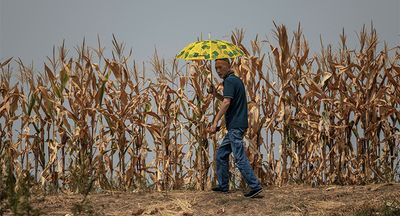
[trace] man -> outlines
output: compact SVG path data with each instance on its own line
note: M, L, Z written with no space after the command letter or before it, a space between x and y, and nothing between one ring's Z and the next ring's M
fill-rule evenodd
M213 191L224 192L228 192L229 188L229 156L232 151L235 159L235 163L250 188L249 192L244 194L245 197L254 197L263 191L259 181L256 177L247 157L245 153L243 138L245 131L248 127L248 115L246 94L244 84L232 71L229 59L217 59L215 62L215 68L219 77L223 79L223 87L224 85L223 96L217 93L214 87L211 88L211 93L220 100L223 102L214 120L212 125L208 130L209 133L216 133L219 120L225 115L226 129L227 127L228 132L217 150L216 159L218 186L212 188Z

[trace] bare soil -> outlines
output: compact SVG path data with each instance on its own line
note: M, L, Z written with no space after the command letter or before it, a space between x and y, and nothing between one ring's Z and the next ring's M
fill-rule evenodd
M245 198L242 191L232 191L226 194L209 191L180 191L158 192L106 192L90 194L85 198L81 195L76 194L40 195L32 196L32 206L44 215L163 215L386 215L400 215L400 183L387 183L362 186L326 186L314 187L299 185L290 185L279 187L265 187L261 195L256 198Z

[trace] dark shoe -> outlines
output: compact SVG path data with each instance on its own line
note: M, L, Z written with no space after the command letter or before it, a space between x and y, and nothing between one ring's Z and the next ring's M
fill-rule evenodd
M227 193L228 191L228 189L224 189L218 186L216 186L212 188L212 191L219 192Z
M244 196L249 198L253 198L260 194L261 193L263 189L261 188L257 189L255 189L248 192L249 193L244 194Z

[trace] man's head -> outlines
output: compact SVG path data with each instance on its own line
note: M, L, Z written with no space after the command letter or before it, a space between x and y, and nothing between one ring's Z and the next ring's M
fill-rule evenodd
M223 58L225 59L219 59L215 60L215 67L216 71L220 78L224 79L230 72L231 71L231 67L230 62L228 58Z

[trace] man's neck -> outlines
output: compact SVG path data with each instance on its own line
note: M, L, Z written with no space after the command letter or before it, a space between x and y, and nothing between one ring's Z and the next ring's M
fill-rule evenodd
M232 70L229 70L225 77L223 78L225 79L229 76L234 73Z

